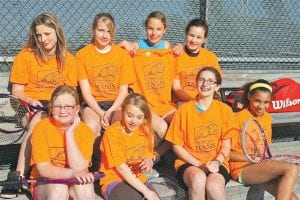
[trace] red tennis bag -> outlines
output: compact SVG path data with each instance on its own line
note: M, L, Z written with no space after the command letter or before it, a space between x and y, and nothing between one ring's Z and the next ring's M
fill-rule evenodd
M273 113L280 112L278 113L285 112L300 112L300 83L299 83L292 79L288 78L283 78L270 82L272 86L273 94L272 100L269 107L268 112ZM238 91L233 91L226 95L224 102L231 106L233 111L237 112L243 108L243 104L242 100L243 92L242 90L236 90Z
M268 110L270 112L300 112L300 83L299 83L292 79L288 78L282 78L271 82L273 93L272 101Z

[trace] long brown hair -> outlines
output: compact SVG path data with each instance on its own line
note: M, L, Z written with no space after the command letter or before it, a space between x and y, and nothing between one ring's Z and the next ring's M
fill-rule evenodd
M26 48L30 48L35 54L37 58L38 62L46 62L47 60L47 55L43 48L39 43L36 34L36 26L40 25L44 25L55 30L57 38L57 42L56 49L55 53L57 61L58 69L61 72L64 66L67 49L66 40L61 24L59 21L58 16L57 18L54 14L47 12L45 12L35 17L30 26L29 38L25 46Z

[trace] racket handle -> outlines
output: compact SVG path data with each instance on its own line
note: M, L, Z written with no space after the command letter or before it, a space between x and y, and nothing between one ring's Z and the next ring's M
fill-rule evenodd
M29 105L30 110L35 110L42 111L46 111L46 108L44 107L37 106Z
M47 184L51 183L56 184L75 184L80 182L75 178L61 179L50 179L44 178L40 178L38 179L32 180L32 182L36 182L38 184ZM104 174L99 172L95 172L94 174L93 172L94 180L98 180L104 176Z

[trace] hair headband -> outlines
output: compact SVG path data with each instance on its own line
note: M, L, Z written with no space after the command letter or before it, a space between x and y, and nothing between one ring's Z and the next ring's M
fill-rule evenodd
M272 91L272 87L269 85L265 83L256 83L252 85L251 85L249 89L249 92L253 91L252 90L260 87L268 89L271 93Z

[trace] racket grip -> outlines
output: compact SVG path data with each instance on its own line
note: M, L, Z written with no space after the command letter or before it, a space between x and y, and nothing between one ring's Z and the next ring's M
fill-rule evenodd
M46 108L44 107L37 106L29 105L30 110L35 110L42 111L46 111Z
M76 179L78 178L59 179L52 179L42 178L38 178L40 179L36 179L36 183L41 184L47 184L51 183L56 184L75 184L80 182ZM98 180L104 176L104 174L99 172L95 172L94 174L93 172L94 179L97 180Z

